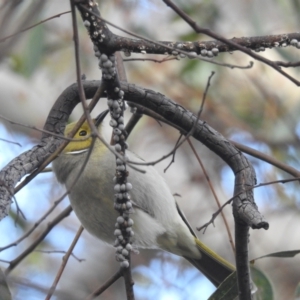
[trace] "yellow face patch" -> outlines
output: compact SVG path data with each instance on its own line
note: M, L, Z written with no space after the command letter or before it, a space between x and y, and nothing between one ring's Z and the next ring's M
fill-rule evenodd
M83 150L89 148L91 144L92 140L91 136L91 130L87 122L88 121L85 121L76 133L73 138L74 139L80 139L82 140L74 141L70 141L63 151L65 153ZM67 125L64 132L65 138L72 131L75 126L77 122L74 122Z

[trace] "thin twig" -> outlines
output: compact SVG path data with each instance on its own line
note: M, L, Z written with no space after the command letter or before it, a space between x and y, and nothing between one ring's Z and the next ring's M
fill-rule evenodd
M130 264L129 268L123 269L123 275L125 283L126 292L127 300L133 300L135 299L133 287L134 283L132 276L131 269L131 257L130 255L128 259Z
M16 199L14 200L16 207L17 211L17 215L15 221L15 225L16 225L19 219L19 215L21 215L21 217L25 220L27 220L25 215L21 209L20 208L18 204L18 202Z
M68 260L72 253L74 248L76 245L84 229L81 225L74 238L72 243L69 248L66 254L63 258L63 260L59 270L49 291L45 299L46 300L50 300L51 297L55 291L56 287L58 283L67 264Z
M231 40L229 40L218 34L206 28L202 28L176 5L170 0L163 0L163 2L167 4L166 5L170 7L185 21L196 31L194 32L205 34L215 39L233 47L262 62L273 68L298 86L300 85L300 82L285 72L274 62L260 55L259 55L247 48L238 44Z
M121 277L122 277L123 273L121 269L119 269L114 275L105 282L102 286L98 288L91 294L87 297L86 296L85 300L91 300L103 293L103 292L115 282Z
M72 212L72 210L71 206L69 206L61 212L55 219L47 224L47 227L35 241L24 251L16 258L12 261L10 262L9 267L5 270L5 274L8 275L17 265L35 249L44 239L52 229Z
M274 61L274 63L281 67L287 67L285 68L294 67L298 67L300 66L300 62L299 61L295 62L286 62L278 61Z
M68 206L65 210L50 223L48 224L47 228L35 242L31 245L18 257L13 261L11 263L8 269L7 268L7 272L9 272L20 262L35 249L35 248L46 236L52 229L57 224L64 218L69 215L72 211L72 207ZM91 147L90 147L85 159L77 175L74 180L66 194L69 194L71 189L76 183L80 177L84 170L86 166L92 152L96 138L93 138L91 143Z
M209 62L213 62L216 66L217 65L225 67L228 67L232 69L238 68L239 69L248 69L252 68L254 63L251 60L248 65L244 66L235 65L226 63L221 63L214 60L209 60ZM179 60L178 57L175 57L171 58L165 58L160 60L156 59L148 58L138 58L124 59L125 62L132 61L151 61L157 63L163 63L167 61L174 60ZM192 57L197 59L199 57Z
M19 122L13 121L1 115L0 114L0 119L2 119L13 125L18 125L22 127L32 129L39 132L48 134L49 135L68 141L77 142L81 142L86 140L90 138L90 136L88 136L81 138L76 138L76 139L68 137L63 136L47 130L41 129L37 127L30 125L24 124ZM20 143L19 145L21 146Z
M0 138L0 142L1 141L12 144L16 145L20 147L22 147L22 145L20 143L12 141L6 140L8 139Z
M30 182L37 175L51 162L57 157L57 155L61 153L68 143L68 141L66 140L62 142L62 143L51 156L50 156L43 162L42 162L40 166L29 175L16 187L14 191L16 193ZM104 86L102 83L97 90L92 100L89 105L89 109L90 111L94 108L98 101L101 95L103 94ZM76 125L70 133L69 132L68 138L72 138L76 133L85 120L85 115L82 115L80 119L78 121ZM60 137L63 139L62 135Z
M57 285L61 277L63 271L66 265L70 255L72 252L79 238L79 237L83 230L83 227L81 226L78 231L69 249L63 259L63 262L59 271L53 283L45 300L49 300L54 292ZM77 175L74 181L69 188L68 193L70 192L73 187L79 179L83 172L89 160L89 159L94 147L96 139L97 138L93 137L89 150Z
M0 248L0 252L13 246L16 246L22 241L26 238L39 226L41 222L45 220L56 207L64 198L67 194L66 192L65 194L55 201L52 207L36 222L35 223L31 229L29 230L22 236L17 240L5 246Z
M219 209L221 208L220 200L219 199L213 186L209 176L202 162L202 161L193 145L189 138L187 140L196 158L199 163L204 174L207 182L213 195ZM221 214L223 221L225 225L229 240L230 243L234 254L235 254L235 249L234 242L228 223L226 218L223 212L223 210L221 210Z
M0 38L0 43L3 42L8 39L14 36L26 31L35 27L52 19L57 18L58 18L63 15L71 12L72 11L67 11L62 13L61 13L48 18L41 21L37 23L19 31L3 38L1 40Z
M82 105L86 119L93 133L97 131L96 127L95 127L90 114L86 100L85 93L83 88L81 72L79 53L79 37L77 25L76 14L75 5L73 0L70 0L71 10L72 20L74 39L73 37L74 42L75 58L76 70L76 74L78 87L79 97L82 104Z
M33 251L36 252L37 252L49 254L58 254L56 253L63 254L67 254L67 251L59 250L41 250L37 249ZM87 259L81 259L77 257L74 253L71 253L72 258L73 257L79 262L85 261Z
M180 142L176 143L176 144L172 150L167 154L162 156L161 158L151 162L144 163L142 162L140 163L129 160L127 161L129 162L136 165L154 165L164 160L168 157L174 154L179 147L185 142L188 137L192 136L196 126L200 118L200 116L202 112L205 101L212 77L214 76L215 72L211 72L211 74L208 78L206 87L204 93L202 97L202 100L199 111L198 111L196 120L193 125L191 129L185 135L184 139Z
M200 120L200 117L202 113L206 98L210 85L211 80L215 73L216 72L212 71L210 76L208 78L205 90L203 95L201 104L200 109L198 113L198 117Z
M166 172L169 168L175 161L175 156L176 152L175 150L172 156L172 158L170 162L164 170L164 173L166 173ZM181 134L180 133L179 137L176 142L175 147L175 149L178 145L183 135Z
M213 213L211 218L210 221L209 221L200 227L197 227L197 230L200 231L204 229L205 231L210 224L214 224L213 223L216 218L220 213L226 205L228 205L233 201L235 197L243 193L260 187L281 183L283 184L300 180L300 177L296 177L296 178L285 179L281 180L272 181L264 183L261 183L251 187L249 187L234 196L228 200L214 213Z
M300 172L296 169L282 162L271 156L254 149L234 141L230 140L231 143L241 151L266 162L296 177L300 177Z
M123 60L124 62L135 61L149 61L157 63L163 63L169 61L176 60L180 60L176 57L167 57L162 59L146 58L124 58Z

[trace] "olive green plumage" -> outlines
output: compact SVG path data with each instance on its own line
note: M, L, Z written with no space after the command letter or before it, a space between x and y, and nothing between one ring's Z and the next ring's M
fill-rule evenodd
M184 257L203 273L211 282L217 286L234 270L233 266L203 244L194 234L176 203L172 194L164 180L152 166L143 166L139 168L146 170L144 174L129 168L129 175L128 180L133 187L130 193L133 204L133 212L131 216L134 222L133 228L134 232L133 246L137 248L143 248L162 249ZM91 152L88 151L93 139L89 136L91 131L86 121L78 131L74 138L89 137L83 141L71 141L65 149L53 163L53 168L58 180L65 185L68 190L71 204L77 216L86 230L98 238L113 245L115 225L118 213L114 208L114 186L113 179L115 172L115 157L98 138ZM141 162L142 160L128 150L126 153L130 160ZM75 123L66 126L65 136L71 131ZM86 161L86 157L90 154L90 158ZM86 162L83 172L82 167Z

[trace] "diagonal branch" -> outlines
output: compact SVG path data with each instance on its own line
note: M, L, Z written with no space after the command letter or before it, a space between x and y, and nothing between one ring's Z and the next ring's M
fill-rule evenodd
M125 93L124 98L132 103L137 104L150 110L164 119L175 128L179 128L185 134L189 132L196 122L195 128L193 133L193 137L204 144L224 160L231 168L236 175L235 184L235 194L242 192L238 197L237 216L253 228L267 228L267 224L258 211L251 191L244 191L247 187L255 185L256 178L255 173L250 163L242 154L242 153L220 134L203 121L197 120L196 116L181 106L175 103L162 94L130 84L121 82L121 88ZM62 141L56 137L54 138L45 133L39 144L32 149L22 154L10 162L0 173L0 177L12 191L14 186L23 176L30 173L38 167L41 163L55 151ZM73 84L65 90L54 105L47 120L44 128L49 131L60 132L62 133L68 117L67 116L79 101L77 85ZM3 184L0 188L0 208L2 208L2 219L9 207L11 195ZM84 81L83 86L87 98L90 98L96 92L102 81ZM245 202L248 194L250 202Z
M244 300L252 300L251 289L251 283L248 253L248 243L249 227L250 225L247 219L253 213L260 218L261 216L258 212L257 207L254 201L252 188L250 193L247 193L246 186L254 182L256 183L256 178L254 170L252 166L249 162L244 160L245 168L248 168L249 172L242 172L235 173L236 176L234 192L235 197L233 201L233 212L235 223L236 260L237 274L237 278L239 293L239 299ZM226 39L206 28L201 27L170 0L162 0L171 8L198 33L202 33L226 43L231 46L234 46L241 51L261 61L270 66L298 85L300 85L300 83L291 76L281 70L279 66L271 61L254 53L250 50L231 41L227 41ZM247 210L246 218L241 217L241 213L244 209ZM240 197L239 193L245 191L242 195L246 197ZM269 224L265 224L265 228L267 228Z
M183 134L187 134L193 129L192 135L196 139L201 142L223 159L231 168L235 175L235 188L234 194L236 195L233 206L235 219L240 223L255 228L268 228L268 224L258 210L254 200L252 191L246 188L255 185L256 181L255 173L250 163L242 153L220 134L196 116L181 106L175 103L163 95L148 89L144 89L131 84L121 82L121 88L124 93L124 98L134 104L137 104L150 110L166 120L170 124L180 129ZM17 157L0 172L0 177L12 190L14 185L23 176L33 171L61 145L64 141L45 133L39 145ZM54 105L50 113L44 128L49 131L62 132L69 114L75 105L80 101L77 86L75 83L65 90ZM83 87L88 98L92 96L98 89L101 85L101 81L83 81ZM1 207L8 212L11 196L7 190L6 186L1 186ZM14 261L7 271L11 270L17 261ZM34 157L34 164L30 159ZM8 177L10 181L4 181Z
M123 51L130 54L132 52L158 54L168 54L177 56L180 53L186 55L190 58L200 58L195 55L212 57L216 56L219 52L230 52L238 50L268 65L273 68L298 86L300 85L300 82L282 70L278 64L252 51L263 51L267 48L270 48L290 45L295 46L294 41L300 40L300 34L296 33L256 37L227 39L220 35L208 29L200 27L181 10L170 0L164 0L165 3L173 9L198 33L202 33L216 39L216 41L206 41L186 42L178 41L174 42L163 41L157 42L137 35L120 28L119 29L140 39L138 40L116 35L109 30L106 24L116 27L114 24L102 18L96 4L92 1L85 0L80 2L77 6L80 12L85 25L88 30L93 44L97 46L101 53L103 49L112 53L118 51ZM205 60L212 62L211 60Z
M214 32L206 28L201 27L170 0L163 0L166 4L167 5L169 6L184 20L196 31L194 32L205 34L222 42L236 49L241 51L258 60L268 65L283 75L294 83L298 86L300 85L300 82L282 70L280 66L276 63L253 52L247 47L236 43L235 39L231 40L229 40ZM278 45L280 44L277 41Z

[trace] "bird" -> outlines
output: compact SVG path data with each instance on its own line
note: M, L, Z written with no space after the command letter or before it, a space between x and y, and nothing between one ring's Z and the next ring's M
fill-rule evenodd
M134 223L132 227L134 232L132 247L136 249L160 249L185 258L193 265L217 287L235 270L234 266L220 256L198 239L178 205L169 187L164 179L153 166L142 165L138 167L146 172L143 173L130 168L128 179L132 185L130 192L133 208L130 217ZM120 214L114 208L114 180L116 165L116 156L98 138L93 140L89 123L85 121L65 148L53 162L53 170L59 182L64 184L69 193L69 200L76 215L84 228L95 237L113 246L115 240L114 233L116 220ZM101 136L101 124L108 112L106 109L93 121ZM140 157L126 149L126 154L130 161L145 162ZM76 122L67 125L64 132L65 137L74 128ZM93 149L89 149L93 143Z

